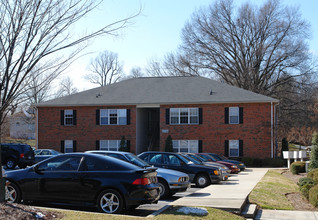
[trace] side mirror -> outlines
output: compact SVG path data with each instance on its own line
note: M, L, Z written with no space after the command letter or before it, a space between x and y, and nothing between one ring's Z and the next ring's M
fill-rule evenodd
M39 167L38 166L34 166L33 168L34 172L40 174L41 172L42 170L43 172L43 169L39 169Z

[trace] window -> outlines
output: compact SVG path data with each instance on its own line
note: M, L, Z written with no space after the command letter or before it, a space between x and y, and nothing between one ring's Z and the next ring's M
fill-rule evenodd
M174 152L181 152L198 153L199 151L199 141L197 140L173 140L173 148Z
M61 110L61 125L72 126L72 125L76 125L76 110Z
M239 107L230 107L229 110L229 124L239 124Z
M127 123L127 110L125 109L101 109L100 112L100 125L126 125Z
M65 110L64 113L64 125L73 125L73 110Z
M100 140L99 143L99 148L100 150L113 151L118 151L118 150L120 147L120 140Z
M46 162L42 163L38 166L38 169L45 171L74 171L78 170L79 165L81 160L81 157L68 157L64 156L66 157L59 157L51 159Z
M170 124L199 124L199 108L171 108L170 111Z
M73 151L73 140L65 140L64 143L64 153L72 153Z
M229 140L229 156L232 157L238 157L239 155L239 140Z

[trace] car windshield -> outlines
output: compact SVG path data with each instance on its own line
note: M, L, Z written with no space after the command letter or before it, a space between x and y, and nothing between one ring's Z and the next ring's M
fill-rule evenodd
M215 159L211 156L203 154L198 155L202 158L206 159L206 160L215 162L217 160Z
M142 160L136 156L132 154L125 154L125 156L129 162L136 165L140 167L150 167L150 165L146 162Z
M219 155L213 154L208 154L211 156L215 159L218 160L225 160L228 159Z
M193 162L186 157L182 155L179 155L179 157L184 163L189 164L195 164Z
M202 163L194 158L190 155L181 155L184 156L195 164L202 164Z
M207 162L209 161L205 158L201 157L197 155L191 155L191 157L192 157L199 161L203 162Z

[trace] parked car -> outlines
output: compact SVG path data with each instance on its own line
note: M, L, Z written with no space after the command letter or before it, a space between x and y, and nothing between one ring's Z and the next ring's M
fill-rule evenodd
M177 153L167 152L144 152L140 154L139 153L138 157L150 164L158 167L176 170L183 172L189 175L189 178L191 182L195 183L197 187L205 187L212 183L216 183L220 182L223 178L219 169L217 168L208 167L203 165L197 165L192 162L186 158L182 156Z
M205 161L204 160L204 159L198 156L191 153L180 153L181 155L185 157L191 161L195 164L202 165L210 166L219 168L222 174L223 178L222 180L227 180L231 171L229 168L221 164L213 162Z
M37 163L41 161L52 157L58 155L63 154L59 152L52 149L38 149L34 151L35 157L35 163Z
M149 203L156 203L160 197L159 192L159 187L157 183L157 175L156 168L142 168L127 162L114 158L95 154L77 153L70 153L56 156L41 162L23 170L17 170L6 173L6 179L10 182L9 186L10 194L14 196L13 202L27 201L43 201L65 203L73 203L97 206L100 211L111 214L114 213L121 213L123 209L134 208L142 204Z
M34 164L34 152L31 146L27 145L28 144L12 143L2 143L1 146L2 154L1 152L2 165L7 165L5 166L9 169L14 169L17 165L21 168L25 168L26 166Z
M196 154L205 159L208 161L215 162L222 164L226 166L231 170L231 174L235 174L239 173L240 169L235 164L223 161L218 161L216 160L207 153L196 153Z
M160 198L166 198L173 195L178 192L183 192L187 190L189 188L191 184L189 181L189 176L185 173L174 170L167 169L161 168L157 168L157 173L158 183L160 191ZM94 151L87 151L84 153L93 153L105 155L117 158L131 163L144 168L150 167L152 166L139 158L135 155L129 152L113 151L108 151L96 150Z
M244 171L246 168L245 164L242 162L235 160L231 160L224 156L213 153L207 153L211 156L217 161L223 161L232 163L237 165L240 170L240 171Z

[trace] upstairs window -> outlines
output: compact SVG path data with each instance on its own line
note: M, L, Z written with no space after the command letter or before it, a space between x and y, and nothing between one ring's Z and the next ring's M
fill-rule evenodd
M125 109L100 109L99 112L99 124L102 125L126 125L127 123L127 110Z
M239 124L239 108L237 107L230 107L229 110L229 124Z
M170 124L199 124L199 108L170 108L170 113L169 111L170 117Z
M69 126L76 125L76 110L61 110L61 125Z

